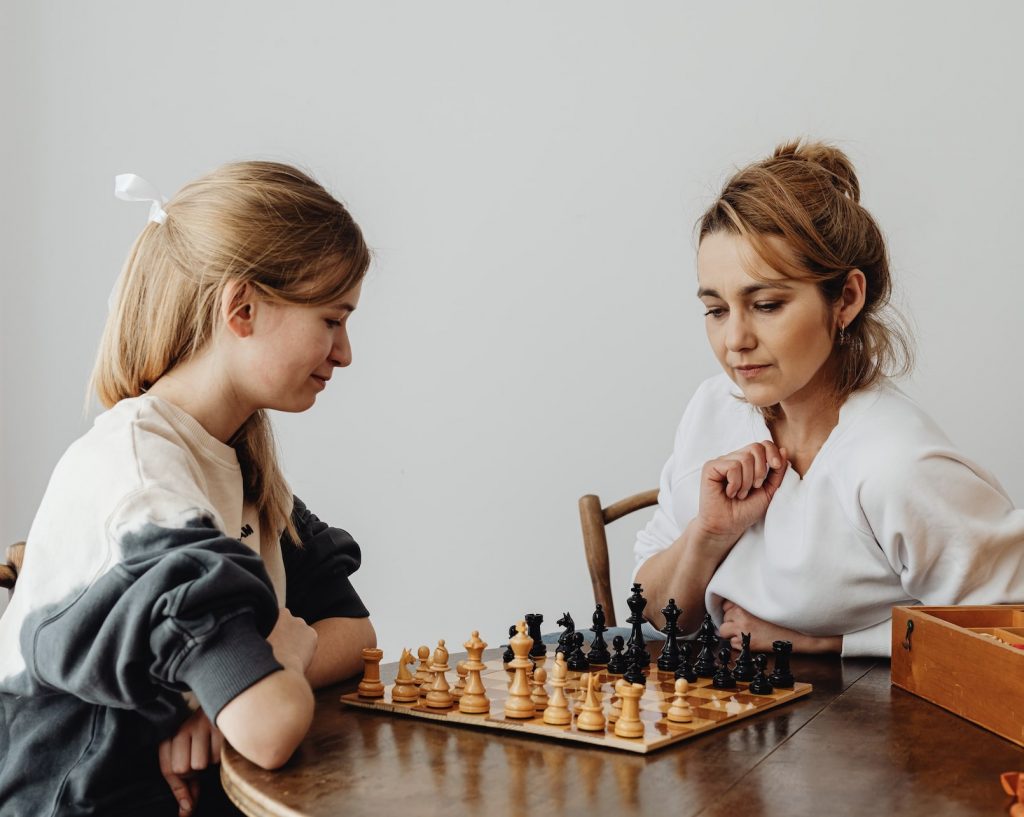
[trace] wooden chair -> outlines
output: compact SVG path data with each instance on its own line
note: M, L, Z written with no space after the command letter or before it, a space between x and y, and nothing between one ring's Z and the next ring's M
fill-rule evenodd
M7 588L13 590L23 562L25 545L25 542L18 542L8 547L6 554L6 564L0 563L0 588Z
M657 504L658 489L652 489L628 497L603 508L598 496L589 494L580 498L579 507L585 552L596 603L600 603L604 609L608 626L617 626L611 589L608 546L605 530L605 526L630 513Z

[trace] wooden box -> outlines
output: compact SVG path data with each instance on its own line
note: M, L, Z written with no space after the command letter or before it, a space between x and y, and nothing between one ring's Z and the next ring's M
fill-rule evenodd
M989 606L928 607L924 606L894 607L893 615L891 678L893 684L940 706L1024 747L1024 649L1012 645L1019 644L1024 648L1024 605L996 605Z

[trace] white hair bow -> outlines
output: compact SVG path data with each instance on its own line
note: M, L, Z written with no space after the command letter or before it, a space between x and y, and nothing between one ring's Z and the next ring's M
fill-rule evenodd
M117 198L128 201L151 201L149 220L161 224L165 222L167 215L162 206L168 201L153 184L134 174L120 174L115 177L115 186L114 193Z

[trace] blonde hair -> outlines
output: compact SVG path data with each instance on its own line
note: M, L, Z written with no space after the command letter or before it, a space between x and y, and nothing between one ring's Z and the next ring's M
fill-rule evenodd
M166 219L162 224L149 222L135 241L120 276L118 296L106 323L90 384L104 407L139 395L180 362L189 359L209 343L220 320L221 297L228 284L246 283L262 296L278 302L318 305L336 301L364 277L371 255L359 228L345 207L309 176L294 167L274 162L251 161L228 164L188 184L165 205ZM262 409L249 418L231 440L242 469L245 499L258 507L261 526L267 531L285 530L298 541L291 517L293 498L278 464L270 420Z
M876 222L860 202L860 184L850 159L840 150L823 142L795 140L778 146L771 157L743 168L730 178L719 196L699 220L699 242L712 233L725 232L745 237L759 257L773 269L791 278L815 281L827 304L839 299L850 270L861 269L866 279L866 300L861 311L846 329L847 343L833 346L837 364L834 391L840 405L852 392L874 384L884 376L906 374L913 368L913 345L901 319L890 304L892 283L885 240ZM789 253L772 244L771 237L780 238ZM774 406L762 411L771 418Z

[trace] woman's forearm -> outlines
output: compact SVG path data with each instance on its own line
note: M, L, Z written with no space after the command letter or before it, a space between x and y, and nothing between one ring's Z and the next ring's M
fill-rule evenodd
M316 689L347 679L361 672L363 668L361 649L376 646L376 634L369 618L329 618L311 624L318 634L317 647L312 660L306 670L306 677L311 686Z

